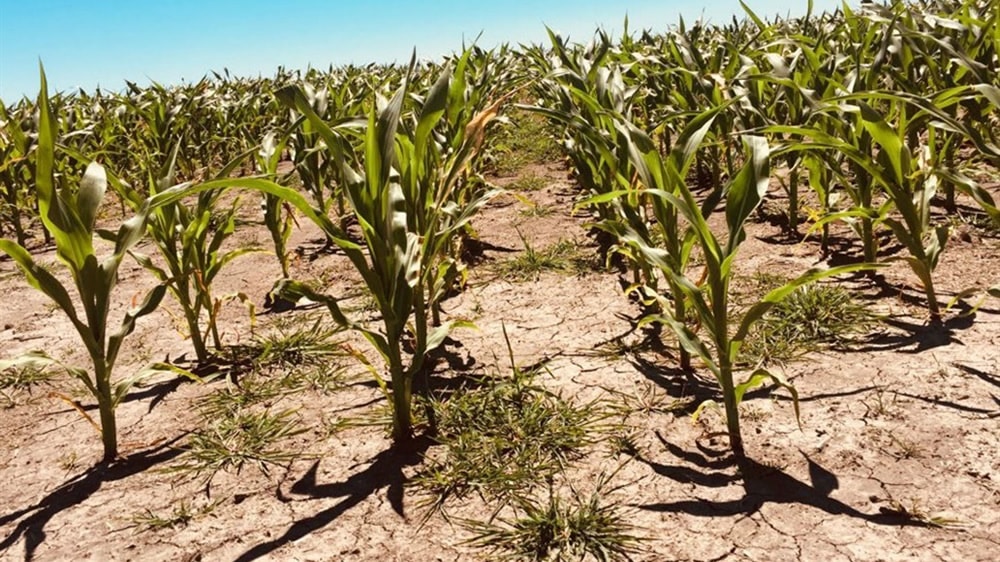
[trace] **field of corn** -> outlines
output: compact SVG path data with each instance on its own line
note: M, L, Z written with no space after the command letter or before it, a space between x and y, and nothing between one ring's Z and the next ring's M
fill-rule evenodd
M766 22L752 11L721 26L689 22L612 37L600 30L584 44L550 33L547 44L470 48L435 62L278 71L273 78L240 78L224 73L179 86L129 84L122 92L50 92L43 68L38 99L0 100L0 500L0 560L993 560L1000 545L1000 12L995 0L893 0Z

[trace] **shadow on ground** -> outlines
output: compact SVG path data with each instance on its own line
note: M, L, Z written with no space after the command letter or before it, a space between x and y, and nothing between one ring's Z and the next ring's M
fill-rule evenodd
M404 484L406 480L403 469L421 462L424 454L433 442L429 437L416 438L414 445L405 449L391 448L376 455L368 467L343 481L323 485L317 481L320 460L315 462L301 479L293 484L288 492L292 497L287 496L279 490L279 499L283 501L307 501L317 499L344 498L335 505L311 516L296 521L280 537L253 547L238 557L236 561L250 561L266 556L286 544L300 539L329 525L346 512L382 489L386 489L386 496L394 511L400 516L404 515Z
M23 537L25 541L25 560L33 560L37 549L46 539L46 527L51 520L61 512L85 501L100 489L103 484L124 479L145 471L157 465L170 460L181 454L182 450L173 446L183 435L156 447L136 453L110 464L99 464L62 484L34 505L0 516L0 526L20 520L12 532L0 544L0 552L8 549Z
M767 466L748 458L738 462L728 451L715 450L698 443L698 451L688 451L667 441L657 432L657 437L669 453L678 460L677 464L664 464L639 456L638 460L649 466L658 475L683 483L690 483L702 488L722 488L738 483L744 487L744 496L736 500L716 501L700 498L685 499L674 502L641 504L636 508L663 513L681 513L698 517L712 517L755 514L767 503L808 505L832 515L842 515L882 525L905 526L927 526L922 522L897 513L881 511L874 514L865 513L829 496L833 491L839 488L839 478L803 453L808 464L809 482L800 481L778 468Z

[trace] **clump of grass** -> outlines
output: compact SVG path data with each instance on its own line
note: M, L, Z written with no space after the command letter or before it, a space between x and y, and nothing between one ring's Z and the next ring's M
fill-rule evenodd
M245 366L244 371L255 374L270 373L282 373L276 381L266 381L261 378L250 380L236 389L227 389L235 394L228 398L256 403L283 393L306 389L328 393L340 388L345 384L345 373L341 359L348 357L350 353L338 337L342 330L323 321L323 317L308 315L280 318L263 334L255 335L252 344L228 348L231 363ZM217 400L225 400L227 396L217 396Z
M517 257L500 263L497 268L497 272L504 278L521 281L537 280L542 273L548 271L555 271L570 272L575 270L578 261L579 253L576 243L570 240L561 240L542 249L537 249L519 232L525 250Z
M323 316L317 315L279 317L264 334L255 335L251 344L231 348L230 352L238 356L234 361L250 362L256 369L298 367L325 364L332 360L345 356L341 342L337 337L343 329L325 322Z
M284 380L275 378L268 378L256 373L251 373L241 378L239 384L229 383L224 387L198 400L200 415L207 421L219 419L250 408L258 404L272 405L291 390L283 385Z
M21 403L20 397L25 394L30 395L35 387L49 384L58 374L33 364L27 364L10 368L0 371L0 408L7 409L12 408Z
M162 515L155 513L148 508L131 518L131 522L141 530L148 530L171 529L185 527L197 518L210 514L220 504L221 500L208 503L199 507L195 507L182 499L168 514Z
M521 196L516 198L521 202L523 206L519 212L521 216L532 218L537 218L549 216L555 213L556 209L550 205L542 205L526 197Z
M641 540L632 534L633 528L616 506L606 504L602 501L608 492L606 488L607 480L602 478L595 492L585 496L573 489L568 502L550 489L547 499L540 501L520 498L516 507L520 515L512 519L501 519L498 523L469 521L464 524L474 534L467 544L487 549L494 553L503 552L507 559L541 561L583 560L588 557L597 560L629 560Z
M222 413L218 419L205 419L209 426L193 433L178 464L169 468L171 472L187 473L194 477L205 476L206 487L219 471L235 471L238 475L247 464L255 466L265 475L269 475L269 467L283 465L299 457L299 453L280 448L280 442L305 431L294 417L295 412L291 410L273 412L269 410L255 411L238 409Z
M745 360L751 363L768 364L781 363L824 346L843 346L857 336L869 333L877 322L877 316L842 287L828 284L813 284L798 289L774 307L758 322L745 342L741 352Z
M538 191L544 188L548 184L548 180L545 178L536 174L529 173L521 176L507 185L508 190L524 192L527 191Z
M529 112L516 112L501 120L506 126L501 127L487 140L488 144L482 162L485 171L490 171L500 176L509 176L515 174L528 165L545 163L557 160L563 153L550 131L550 125L543 116Z
M584 448L600 439L604 415L595 402L578 405L533 383L537 372L515 370L511 378L483 380L481 386L458 393L446 401L434 401L432 407L437 423L437 439L445 448L440 459L431 462L413 482L432 497L424 504L439 510L451 496L460 499L474 492L485 500L506 503L512 498L549 480L561 470L566 463L582 456Z
M932 513L925 509L917 499L911 498L908 505L890 496L883 498L874 495L869 498L873 503L884 503L888 505L880 506L879 511L884 516L896 517L902 520L933 528L956 528L967 527L968 523L959 519L940 513Z
M969 229L975 232L978 236L988 238L1000 238L1000 225L989 217L986 213L980 212L965 212L960 211L950 216L949 220L953 228L959 231L958 236L963 237L962 229Z
M872 417L879 418L883 417L888 418L898 417L899 411L897 405L898 393L894 391L889 391L885 386L876 386L872 395L867 398L861 400L866 409L866 413L864 418Z

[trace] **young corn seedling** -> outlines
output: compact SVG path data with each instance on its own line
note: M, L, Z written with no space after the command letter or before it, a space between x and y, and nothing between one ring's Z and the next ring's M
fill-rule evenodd
M41 70L41 90L38 101L39 129L36 157L35 185L42 222L55 241L57 256L70 273L84 316L80 316L68 289L51 273L35 261L25 248L14 241L0 239L0 249L14 260L27 278L28 283L48 296L71 321L91 359L93 369L66 366L69 373L79 379L98 403L104 462L112 462L118 456L118 447L115 409L141 374L118 382L112 381L113 370L124 340L135 328L137 319L152 312L158 305L166 292L166 286L159 284L144 297L138 306L126 313L118 330L110 333L108 314L117 279L118 269L125 255L142 237L150 207L145 207L134 217L122 225L114 237L115 245L113 254L100 261L94 247L95 220L107 187L107 178L103 167L93 162L88 166L76 190L66 182L59 186L54 172L55 149L57 132L54 114L50 106L45 75ZM56 362L43 354L32 354L14 362L19 363L51 363ZM13 363L0 361L0 371Z
M746 163L725 189L725 211L728 234L724 244L709 227L706 217L710 210L699 204L686 184L677 177L677 167L672 163L666 163L651 139L631 124L624 123L620 126L628 132L634 148L630 150L632 161L647 186L646 193L675 208L691 229L683 235L685 240L691 239L699 246L705 261L704 283L689 279L683 270L663 269L679 292L674 299L686 299L688 308L697 316L703 336L696 333L684 320L669 313L646 316L644 322L664 323L672 329L686 350L701 360L713 374L721 387L731 448L738 459L745 458L738 408L746 391L770 380L791 392L798 418L798 398L794 387L781 375L759 367L741 382L735 380L740 349L754 324L771 308L799 287L822 278L870 267L866 264L811 269L792 281L771 291L741 315L733 318L729 305L730 285L735 274L734 265L739 248L745 237L744 222L761 203L768 189L770 148L764 138L751 136L745 138ZM696 117L687 144L697 146L710 126L716 109ZM640 245L640 250L652 260L664 261L662 250Z
M222 246L234 232L239 199L234 200L229 209L219 212L216 208L221 188L199 192L193 205L177 202L159 207L152 211L146 222L147 232L155 243L164 267L157 265L150 257L135 251L129 253L168 288L181 307L197 361L201 365L207 365L213 358L209 345L219 350L222 346L218 323L221 301L213 296L212 285L223 268L238 257L258 250L254 248L239 248L223 252ZM154 196L173 185L179 145L174 145L163 168L149 174L149 193ZM133 191L120 188L119 192L130 194L129 204L139 210L145 202ZM219 179L224 179L243 160L242 155L221 170Z
M337 323L360 331L388 364L391 388L383 387L390 395L393 408L393 440L402 446L411 440L413 434L411 408L414 378L422 373L426 355L441 345L455 323L445 323L431 330L431 312L454 274L451 240L496 192L490 190L464 191L464 175L482 146L487 126L495 116L503 99L476 113L457 111L454 105L465 99L448 70L443 71L415 109L415 124L406 128L400 127L414 64L392 99L378 104L369 115L363 138L363 169L354 169L357 158L346 139L355 125L348 120L331 126L313 111L303 90L291 86L278 91L280 101L302 113L322 136L330 158L339 169L339 180L361 228L363 243L355 243L320 210L313 209L301 196L291 190L274 188L271 193L278 194L313 221L350 259L375 301L382 318L382 331L374 330L351 321L342 312L336 298L318 293L300 282L281 281L276 293L293 301L303 297L325 304ZM457 136L438 141L436 129L445 127ZM404 347L412 321L411 352ZM442 123L447 119L459 116L469 121Z

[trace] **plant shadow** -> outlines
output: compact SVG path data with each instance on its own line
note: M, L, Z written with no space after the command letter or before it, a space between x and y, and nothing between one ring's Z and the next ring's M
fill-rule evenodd
M924 325L897 318L886 318L881 321L885 324L896 329L896 332L877 334L859 342L859 344L849 349L854 352L885 351L896 351L909 354L918 354L929 350L954 344L964 345L957 333L973 326L975 316L956 316L945 320L939 324Z
M25 541L25 560L33 560L38 547L45 541L47 535L45 529L49 522L61 512L84 502L100 489L103 484L120 480L133 476L172 459L181 454L182 450L172 446L184 436L181 435L163 444L128 456L112 463L101 463L70 479L51 492L34 505L0 516L0 526L20 520L12 532L0 542L0 552L6 551L23 537Z
M595 346L597 350L610 347L610 351L600 351L587 353L587 355L605 356L610 355L616 360L623 359L644 378L664 390L669 397L688 402L685 406L671 409L679 415L691 415L703 401L720 398L718 385L714 379L699 375L697 371L680 368L678 355L675 349L668 348L663 341L660 327L647 326L640 328L640 321L643 315L633 318L618 313L618 317L629 322L629 329ZM642 337L638 343L630 347L626 345L627 338L641 331Z
M429 437L417 437L411 446L403 448L393 447L376 455L368 467L343 481L327 484L318 483L317 478L320 461L316 461L301 479L294 483L287 492L300 498L287 497L279 488L278 499L285 502L333 498L343 498L340 502L329 508L294 522L281 536L253 547L236 558L237 562L255 560L268 555L286 544L300 539L331 524L339 517L366 499L384 488L390 505L397 514L404 518L404 486L406 479L403 469L420 463L426 451L434 443Z
M1000 374L994 373L992 374L970 366L958 363L953 363L954 366L966 374L972 375L991 385L1000 388Z
M749 458L737 459L726 451L711 448L698 443L698 451L688 451L667 441L657 431L657 436L668 452L679 460L677 464L664 464L638 456L637 460L647 465L657 474L678 482L689 483L702 488L721 488L740 483L744 490L743 498L718 501L700 498L685 499L673 502L640 504L635 506L640 509L662 513L681 513L699 517L712 517L742 515L751 516L767 504L798 504L810 506L832 515L843 515L881 525L904 526L927 526L924 522L897 513L882 511L873 514L865 513L830 496L840 485L838 477L802 452L808 465L809 483L799 480L780 469L762 464Z
M394 446L376 455L367 468L340 482L324 484L318 482L319 461L315 462L303 476L288 489L287 494L279 488L277 494L281 502L298 502L332 498L344 498L334 506L294 522L281 536L253 547L238 557L236 561L247 561L265 557L286 544L300 539L329 525L345 513L382 489L386 489L386 497L393 510L401 517L405 517L404 500L404 486L407 479L402 469L423 463L425 453L436 444L432 424L428 432L413 439L412 443L402 447ZM464 352L460 342L447 337L445 343L426 359L422 375L416 375L414 382L414 393L418 396L433 396L435 400L446 400L458 392L485 384L484 379L471 372L479 364L473 356ZM447 372L452 376L443 376Z

